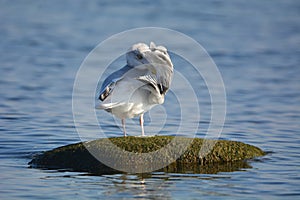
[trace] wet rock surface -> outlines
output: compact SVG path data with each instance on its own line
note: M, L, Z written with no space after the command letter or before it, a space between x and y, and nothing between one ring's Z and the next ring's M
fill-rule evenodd
M254 146L240 142L223 140L206 140L199 138L190 138L167 136L156 136L152 137L118 137L106 139L101 139L73 144L60 147L35 155L29 165L34 168L67 170L85 172L96 174L110 174L119 173L122 171L143 173L152 170L173 173L211 173L235 171L244 168L251 168L247 161L251 159L265 155L266 153L260 149ZM160 166L161 163L164 166L158 169L147 168L149 165ZM182 150L174 153L174 149L180 149Z

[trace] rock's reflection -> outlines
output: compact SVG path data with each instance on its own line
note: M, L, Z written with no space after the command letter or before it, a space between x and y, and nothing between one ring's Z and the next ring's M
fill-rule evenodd
M222 178L226 178L229 176L220 175L217 173L224 172L229 172L238 171L249 168L252 168L246 161L241 162L221 163L202 166L196 166L189 168L184 167L186 166L176 166L164 168L155 172L142 174L121 174L101 175L101 176L106 178L107 181L111 183L108 187L104 195L110 198L114 198L114 196L119 196L121 195L125 197L128 196L136 198L147 199L172 199L172 194L168 191L176 191L180 192L180 188L177 188L177 184L184 181L184 184L190 184L199 183L199 179L202 179L204 181L218 179ZM216 194L217 196L222 194L217 191L209 191ZM200 195L201 193L205 194L205 191L199 191ZM99 175L101 174L93 174L95 175Z

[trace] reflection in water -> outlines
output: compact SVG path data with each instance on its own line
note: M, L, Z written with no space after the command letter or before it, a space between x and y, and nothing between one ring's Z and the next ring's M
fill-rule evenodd
M113 197L114 195L118 196L122 195L127 196L132 196L141 198L160 199L170 199L171 195L166 188L172 187L172 184L169 184L167 175L163 176L159 176L153 177L149 175L126 175L125 174L121 175L107 176L106 178L110 180L113 184L108 189L105 195L108 196Z
M210 182L216 179L228 179L227 175L221 175L221 172L227 172L240 171L244 169L252 168L247 162L243 161L239 162L212 164L201 166L195 166L188 169L183 167L164 169L152 173L138 174L115 174L107 175L87 174L85 175L91 177L94 179L100 178L102 187L105 184L106 188L101 197L113 198L116 197L128 197L154 199L172 199L172 194L175 191L180 191L180 188L177 188L178 181L183 181L185 185L184 188L188 188L188 184L192 185L190 189L197 188L199 189L199 194L212 194L218 196L225 195L217 191L203 191L199 188L199 181L205 183L208 181Z
M249 162L245 161L237 161L235 162L213 163L202 165L194 164L196 165L188 165L180 163L175 163L168 165L168 166L156 171L157 172L170 173L191 174L217 174L221 172L228 172L241 171L244 169L249 169L253 167L247 163ZM92 175L99 176L108 174L112 175L113 174L119 174L120 172L113 170L108 171L108 173L104 173L103 170L102 170L98 168L94 168L96 169L92 171L88 170ZM143 174L139 175L144 178L151 177L151 173L147 173ZM259 161L260 158L255 159Z
M231 188L236 184L226 185L232 176L232 172L239 174L247 174L251 167L247 162L233 162L235 163L212 164L199 167L195 167L191 169L177 168L177 170L171 172L171 169L163 169L166 171L160 171L142 174L133 174L119 173L107 175L87 174L75 172L71 172L68 170L41 170L40 172L46 174L42 180L49 182L56 182L59 178L63 182L60 184L71 183L73 188L80 188L83 184L85 187L81 189L89 191L81 191L86 195L90 194L93 197L97 196L110 199L117 198L130 198L161 199L186 198L190 197L189 192L194 195L204 195L225 196L224 191L217 187ZM97 194L94 193L90 191L97 191Z
M203 165L197 165L199 164L192 165L188 165L180 163L177 163L173 165L172 164L162 169L155 171L158 172L170 173L187 174L216 174L222 172L230 172L239 171L243 169L252 168L246 161L239 161L237 162L233 162L215 163L211 163ZM151 177L151 174L143 174L140 176L145 177Z
M155 173L141 174L124 174L106 175L100 177L105 177L105 181L109 182L108 186L105 191L102 197L112 198L117 197L129 197L151 199L173 199L174 191L182 194L177 194L176 197L185 196L182 190L188 192L187 187L190 190L198 189L199 195L206 195L225 196L222 192L217 190L217 189L209 191L203 191L200 186L199 183L207 184L208 180L211 183L220 179L224 180L225 179L229 178L229 176L217 174L214 175L210 174L194 174L186 172L185 174L180 173L176 173L154 172ZM183 189L177 186L178 182L184 180L185 187ZM238 164L236 165L243 165L242 163Z

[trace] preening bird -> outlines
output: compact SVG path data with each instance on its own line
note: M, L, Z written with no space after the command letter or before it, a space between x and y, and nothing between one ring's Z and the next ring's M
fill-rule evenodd
M167 50L164 46L156 46L152 41L149 46L143 43L138 43L133 45L126 54L127 65L119 70L109 75L104 81L100 90L99 100L102 102L96 107L111 113L121 119L124 136L126 136L125 119L139 116L141 128L141 135L144 136L144 122L143 115L153 107L164 102L164 97L170 86L173 75L173 65Z

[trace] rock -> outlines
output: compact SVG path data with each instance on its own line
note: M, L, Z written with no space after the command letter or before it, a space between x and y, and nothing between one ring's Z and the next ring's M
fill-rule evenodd
M243 168L248 168L252 167L246 161L267 154L257 147L240 142L223 140L206 140L198 138L189 138L169 136L155 136L153 137L118 137L107 139L100 139L87 142L82 142L61 147L36 155L29 164L30 167L48 169L61 169L75 171L87 172L95 174L107 174L120 173L120 171L135 172L140 173L154 171L152 170L176 173L183 173L187 172L200 173L216 173L220 171L234 171ZM147 168L150 164L153 168ZM98 160L105 161L104 164Z

